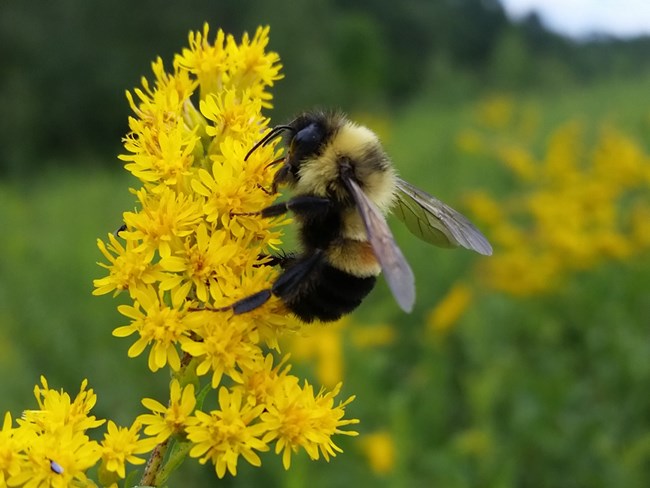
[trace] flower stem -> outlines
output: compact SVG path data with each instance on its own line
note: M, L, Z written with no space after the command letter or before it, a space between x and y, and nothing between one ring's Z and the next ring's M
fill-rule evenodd
M141 480L139 485L146 486L155 486L156 478L158 473L161 469L163 462L169 443L169 438L163 442L157 445L152 452L146 466Z

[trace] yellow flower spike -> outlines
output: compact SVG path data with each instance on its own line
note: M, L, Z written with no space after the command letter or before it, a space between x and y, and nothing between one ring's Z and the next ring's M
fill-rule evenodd
M133 291L136 301L134 306L122 305L118 307L118 312L132 319L131 325L117 327L112 334L117 337L126 337L137 332L139 337L128 351L129 357L135 357L141 354L147 346L151 344L148 363L151 370L156 371L168 364L176 372L180 367L180 359L176 345L182 345L189 340L189 327L186 322L187 314L181 307L191 286L187 285L175 294L175 302L172 307L166 305L163 291L156 292L155 288L149 287Z
M262 439L266 443L276 441L275 452L282 455L284 468L289 469L291 462L291 454L302 447L313 461L322 455L326 461L343 451L330 439L335 433L351 436L359 435L354 431L341 430L341 427L358 423L357 419L342 420L345 408L354 399L354 395L334 407L334 399L342 389L340 383L330 392L321 391L315 396L313 388L306 380L303 389L287 375L282 387L277 390L274 397L266 406L266 411L261 416L261 420L267 425L268 431Z
M153 399L148 398L142 399L142 404L153 413L140 415L137 420L146 426L144 431L146 435L151 436L156 443L162 443L173 435L182 434L196 405L194 385L189 384L182 388L178 380L174 379L170 385L170 396L169 405L165 406Z
M132 191L138 198L138 209L123 214L125 229L97 244L107 261L108 276L95 280L95 294L128 290L133 302L117 308L131 322L112 331L115 337L135 337L127 353L132 358L148 350L148 367L154 372L168 365L176 377L204 377L219 394L219 409L208 413L195 410L195 389L172 381L168 406L148 398L142 402L151 412L138 417L151 441L157 442L141 484L152 484L158 475L168 472L185 453L182 448L166 458L169 437L188 435L191 457L213 462L218 477L235 473L240 455L255 467L262 463L256 452L269 449L261 437L270 430L260 417L267 406L297 390L305 393L304 410L313 410L301 444L313 458L332 456L339 451L330 438L342 426L356 421L342 421L344 403L335 408L326 392L315 396L312 387L298 388L298 379L289 375L284 362L274 367L272 355L265 355L264 347L277 349L282 332L299 327L275 296L262 307L241 315L216 310L252 293L270 288L279 270L265 264L268 255L281 246L282 227L290 222L289 218L266 219L254 214L274 202L275 196L269 194L275 173L268 165L282 154L275 140L249 155L250 148L266 133L270 121L260 111L271 106L269 87L281 77L278 54L266 52L269 28L259 28L252 37L244 35L240 43L220 30L211 39L207 23L200 32L189 33L189 47L175 57L171 74L160 59L152 63L153 79L126 94L134 115L129 120L130 132L124 140L125 153L119 157L142 184ZM122 475L129 457L113 442L101 470L108 478ZM111 423L108 441L137 435L135 428L121 430ZM221 384L235 384L229 391Z
M165 187L155 196L142 189L136 193L142 205L142 210L138 212L125 212L123 216L128 229L120 232L120 236L128 241L133 241L139 243L137 250L155 248L163 258L169 255L183 247L184 238L191 235L202 218L201 202L183 194L179 194Z
M192 356L199 359L195 373L200 376L212 373L212 387L217 388L220 384L224 374L238 382L242 381L241 373L242 369L251 369L256 361L262 357L262 352L259 346L250 339L249 334L251 326L248 321L238 316L231 316L227 318L229 314L216 312L197 312L189 319L191 324L196 324L195 332L201 337L201 341L189 340L182 344L183 350Z
M147 249L137 245L136 241L127 241L124 247L113 234L108 234L108 246L98 238L97 245L110 264L98 263L102 267L109 271L109 275L103 278L95 279L93 283L95 287L92 295L101 295L113 292L115 296L120 292L126 290L133 290L166 278L165 274L157 263L152 263L155 256L153 249Z
M244 369L242 376L242 380L240 385L235 385L232 390L241 390L243 396L245 396L248 403L254 406L260 404L264 405L271 402L277 389L286 381L294 381L298 384L298 378L293 376L288 376L291 366L286 364L289 358L287 354L274 368L273 361L274 363L273 354L268 354L263 358L258 358L249 369Z
M41 386L37 385L33 390L39 409L24 411L23 416L17 421L18 427L12 429L11 416L6 415L0 437L0 480L7 483L1 486L24 486L28 487L47 486L57 487L78 486L89 486L93 483L87 479L85 472L101 458L101 450L99 444L88 437L86 430L101 426L105 422L89 414L96 401L96 397L92 389L87 389L87 380L82 382L79 393L74 399L64 391L58 391L50 388L45 378L41 376ZM6 452L7 448L13 449L12 453Z
M258 421L260 415L264 409L264 405L253 406L242 401L241 391L230 392L226 387L220 387L219 392L219 410L212 411L208 414L200 411L195 412L195 416L190 419L187 429L188 439L195 444L190 453L191 457L200 458L199 462L203 464L210 460L215 466L216 475L222 479L227 471L235 477L237 471L237 464L240 454L248 462L254 466L261 466L261 460L255 451L268 451L268 445L259 438L267 431L266 425Z
M219 29L213 43L208 40L209 32L209 25L205 23L202 32L189 32L189 48L184 48L181 55L175 55L174 65L180 72L185 71L196 76L200 87L201 99L205 98L205 94L218 92L222 90L227 77L227 54L224 47L225 39L225 33Z
M493 239L498 249L493 258L479 264L480 278L492 288L517 296L526 296L552 292L572 273L589 270L610 259L629 259L648 248L642 229L646 224L638 209L647 206L647 192L650 158L640 143L609 125L601 129L591 147L587 146L586 127L580 121L568 121L551 133L543 156L536 161L529 149L507 139L497 126L492 135L481 133L483 140L493 140L492 144L483 148L485 152L502 160L510 172L524 185L500 200L485 194L475 193L466 200L480 220L491 226Z
M0 486L6 486L7 479L18 475L24 469L27 458L23 451L28 445L28 438L25 432L13 427L11 413L6 411L0 435Z
M62 429L70 429L74 432L81 432L102 425L106 420L98 420L93 416L88 415L96 402L96 396L92 389L86 390L88 380L83 380L78 394L73 401L68 393L50 389L45 377L41 376L42 387L35 386L34 395L39 406L39 410L24 410L22 417L18 421L21 426L25 426L37 432L56 432Z
M123 479L126 475L126 463L137 465L144 464L146 460L137 456L139 454L144 454L149 452L156 446L156 440L147 438L141 439L140 436L141 424L137 421L130 427L118 427L114 422L109 421L107 425L107 431L101 444L102 450L102 469L116 474Z

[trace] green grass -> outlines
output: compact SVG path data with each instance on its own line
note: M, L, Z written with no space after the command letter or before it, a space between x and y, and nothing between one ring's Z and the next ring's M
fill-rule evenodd
M415 312L408 317L398 309L383 282L354 317L356 323L393 323L399 331L394 345L359 352L347 343L345 394L357 394L348 414L361 419L360 432L389 429L399 449L395 471L383 479L372 474L354 439L337 439L346 452L329 464L308 462L304 453L292 461L292 469L285 474L276 455L264 454L262 470L241 463L239 476L228 486L344 486L535 487L579 487L648 486L650 482L650 339L648 335L650 263L647 257L631 263L610 263L572 277L553 296L516 300L486 291L447 338L433 342L424 331L425 316L456 280L470 275L478 257L467 252L434 249L412 237L391 219L396 236L416 274L418 299ZM130 341L111 337L111 329L125 322L115 309L120 299L92 296L92 279L104 275L95 262L102 259L94 241L119 227L122 212L135 206L127 188L133 182L121 172L48 171L38 174L31 183L0 184L0 220L3 224L0 252L0 409L18 415L23 408L33 408L32 387L44 373L52 385L74 393L84 377L100 396L94 414L128 424L140 410L141 397L162 397L168 379L165 372L147 373L145 359L128 360L126 354ZM456 132L471 123L472 101L459 107L423 102L394 118L388 148L404 177L462 210L462 193L473 188L503 188L503 175L483 161L458 154L453 144ZM633 80L623 83L605 83L569 93L528 96L525 101L540 106L545 130L576 116L596 125L600 119L610 121L641 140L648 141L648 110L643 102L648 80ZM205 485L211 477L189 460L176 480L202 480Z

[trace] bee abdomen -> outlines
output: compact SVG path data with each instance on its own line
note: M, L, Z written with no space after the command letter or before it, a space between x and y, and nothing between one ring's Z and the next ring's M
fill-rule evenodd
M287 307L304 322L311 322L317 319L323 321L334 321L356 309L373 288L376 281L376 276L361 277L355 276L325 263L323 263L309 283L305 283L295 295L290 297L284 297Z
M343 238L326 251L327 262L335 268L342 271L358 277L376 276L380 274L381 268L377 260L371 245L368 241Z

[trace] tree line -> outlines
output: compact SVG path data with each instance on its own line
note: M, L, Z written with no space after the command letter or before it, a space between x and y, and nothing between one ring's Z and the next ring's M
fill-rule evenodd
M281 53L285 76L275 91L274 118L285 119L297 111L313 106L340 107L346 110L395 110L426 92L443 99L453 93L458 76L471 81L463 87L465 97L486 89L520 90L588 81L607 76L628 76L648 68L649 37L626 40L602 37L578 42L548 31L535 14L517 23L510 21L498 0L407 0L400 2L385 0L315 0L311 2L273 0L159 2L154 0L101 2L29 0L0 4L0 101L4 113L0 120L0 174L28 176L31 171L45 164L78 165L116 164L110 156L120 152L120 139L127 130L128 107L123 92L139 85L141 76L150 76L149 62L159 55L171 66L172 55L186 45L188 30L199 30L207 20L215 33L218 27L239 37L243 31L253 32L258 24L271 25L271 48Z

